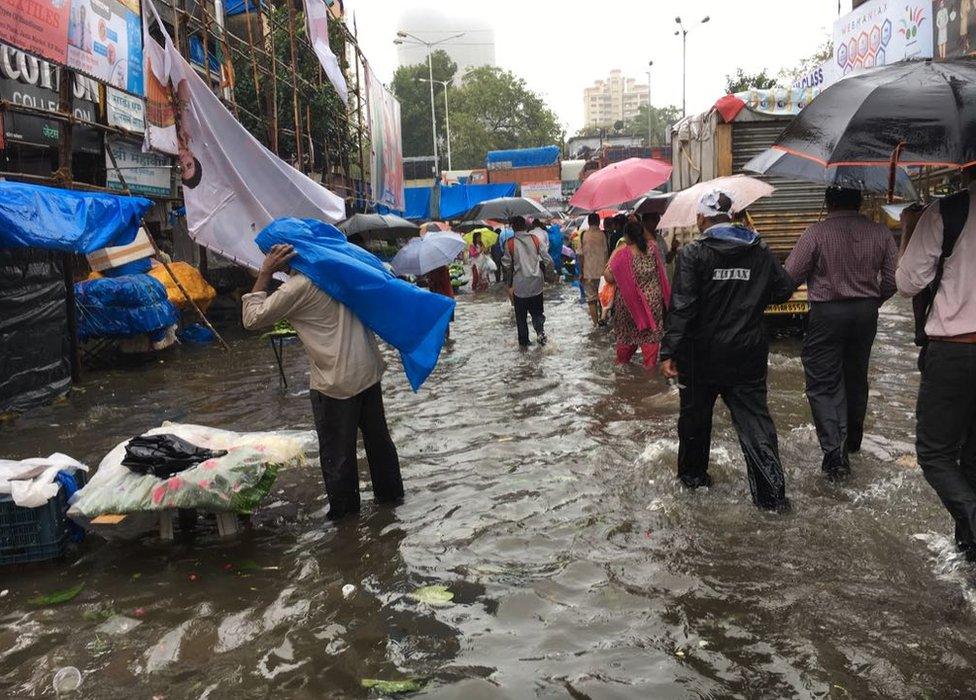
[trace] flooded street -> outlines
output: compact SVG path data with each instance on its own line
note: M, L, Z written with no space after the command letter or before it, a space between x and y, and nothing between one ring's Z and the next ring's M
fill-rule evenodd
M81 698L332 698L378 696L359 685L362 678L427 681L420 695L435 698L946 697L970 694L976 660L974 602L951 543L949 519L914 463L914 402L918 383L908 304L898 300L883 307L875 350L864 452L851 458L855 476L841 487L824 482L795 337L774 343L769 394L795 512L782 516L758 512L751 504L738 444L724 407L716 413L711 489L689 494L675 482L677 400L659 378L634 367L614 370L609 336L582 331L589 324L573 290L564 287L547 297L549 347L519 354L509 307L492 296L459 301L454 345L419 395L411 393L396 362L386 376L387 413L401 459L408 500L395 510L374 507L367 493L362 516L335 527L325 521L326 503L317 461L282 475L245 536L225 543L206 530L193 541L107 543L92 537L61 566L20 567L0 573L0 686L2 697L53 696L52 677L64 665L82 670ZM168 420L240 430L311 429L305 359L298 344L285 349L291 392L281 393L267 341L237 333L231 353L185 346L155 365L87 374L81 392L0 428L4 457L21 458L63 451L93 466L118 442ZM406 597L419 587L438 583L455 593L452 604L433 608ZM85 582L76 599L57 607L33 608L30 598ZM95 632L111 612L142 619L126 634Z

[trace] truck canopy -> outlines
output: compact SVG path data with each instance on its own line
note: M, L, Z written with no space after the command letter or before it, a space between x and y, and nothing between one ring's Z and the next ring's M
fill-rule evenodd
M544 166L556 164L560 159L560 148L554 145L533 148L489 151L486 157L486 165L489 170L493 170Z

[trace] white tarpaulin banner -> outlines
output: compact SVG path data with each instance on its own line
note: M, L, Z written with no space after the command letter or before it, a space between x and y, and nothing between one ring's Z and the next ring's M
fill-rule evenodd
M906 59L931 57L933 48L933 3L929 0L871 0L836 21L834 28L834 64L841 76L867 68L892 64Z
M147 11L144 20L144 53L146 62L147 98L145 147L177 155L180 168L188 231L196 242L244 266L258 270L264 258L254 242L255 235L274 219L284 217L312 218L332 223L344 218L345 208L341 198L281 160L249 133L225 107L167 37L162 47L148 33L148 16L157 14L151 0L146 0Z
M328 20L329 12L324 0L304 0L306 14L308 26L308 36L321 65L327 76L337 91L344 104L348 102L348 91L346 82L339 65L336 57L332 51L329 43Z

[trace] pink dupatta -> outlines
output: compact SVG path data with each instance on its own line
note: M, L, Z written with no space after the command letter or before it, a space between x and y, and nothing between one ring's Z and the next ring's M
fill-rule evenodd
M618 290L634 320L638 330L657 330L657 325L651 308L642 291L637 284L633 269L633 253L629 247L625 247L615 254L610 262L610 268L615 280ZM671 288L668 280L665 266L656 242L649 242L648 246L653 252L660 285L662 292L665 311L670 307L671 295Z

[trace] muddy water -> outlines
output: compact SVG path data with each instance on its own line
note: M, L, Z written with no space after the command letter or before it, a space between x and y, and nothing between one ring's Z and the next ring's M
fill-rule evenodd
M280 698L365 697L360 678L426 678L425 695L438 698L945 697L971 693L976 647L967 570L951 552L948 521L912 461L913 405L916 388L907 306L891 303L882 312L864 454L855 457L853 481L838 487L821 480L817 445L805 399L796 339L775 342L769 392L795 512L785 517L759 513L751 505L737 444L724 408L717 417L712 457L714 485L708 492L686 493L674 485L676 403L663 384L634 367L614 371L607 337L583 332L584 316L571 293L556 293L547 301L551 346L519 354L507 306L490 297L460 302L455 345L420 395L411 394L398 370L387 375L388 414L403 463L409 499L393 512L367 504L360 518L335 528L326 523L322 484L315 465L283 475L246 536L227 544L205 529L191 542L111 544L90 541L61 567L33 567L0 573L0 666L0 693L5 697L52 695L51 678L58 667L74 665L84 673L81 697ZM311 428L307 394L279 392L270 350L256 338L240 335L230 354L187 348L153 366L89 374L80 393L0 429L4 456L22 457L62 450L93 464L116 442L167 419L245 430ZM86 586L76 600L55 608L32 608L29 598L81 582ZM405 596L430 583L449 586L454 604L432 609ZM142 624L122 636L95 631L109 612L141 617ZM291 347L287 367L293 386L304 386L306 365L298 347Z

